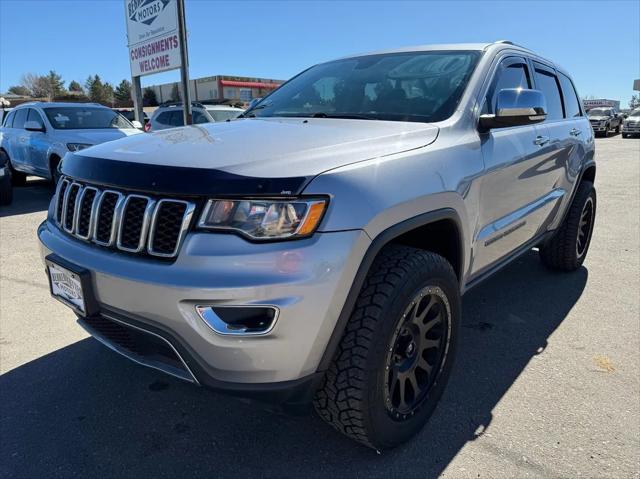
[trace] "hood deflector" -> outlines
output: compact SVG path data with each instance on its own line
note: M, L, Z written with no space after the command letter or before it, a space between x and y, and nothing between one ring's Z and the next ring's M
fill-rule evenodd
M266 195L287 196L299 194L309 178L303 177L263 178L240 175L214 169L159 165L103 159L83 156L78 154L67 154L62 163L62 173L76 180L121 189L180 196L213 196Z

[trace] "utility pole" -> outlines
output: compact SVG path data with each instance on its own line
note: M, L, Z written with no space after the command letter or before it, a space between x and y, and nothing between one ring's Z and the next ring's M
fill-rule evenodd
M191 103L189 88L188 55L184 0L177 0L177 5L178 23L180 43L181 67L181 83L183 106L184 124L188 125L192 124Z

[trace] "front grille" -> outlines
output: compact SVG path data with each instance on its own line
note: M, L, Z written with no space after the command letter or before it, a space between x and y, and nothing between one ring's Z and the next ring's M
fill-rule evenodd
M69 232L73 230L75 210L76 208L76 200L81 188L81 184L73 183L67 188L64 209L63 217L63 221L64 229Z
M118 242L118 247L128 251L137 252L144 248L145 240L144 230L148 225L148 217L153 206L152 200L147 197L133 195L126 198L123 209L119 231Z
M114 247L123 251L167 258L174 257L189 226L195 207L193 203L179 199L155 198L148 196L111 190L102 190L98 187L74 182L67 178L62 178L56 193L55 221L67 232L82 240L89 241L105 247Z

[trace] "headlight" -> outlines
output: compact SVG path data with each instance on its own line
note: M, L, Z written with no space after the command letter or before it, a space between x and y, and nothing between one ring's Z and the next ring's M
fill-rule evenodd
M67 147L70 151L74 152L82 150L89 147L93 146L92 144L78 143L67 143Z
M324 199L308 199L283 200L273 199L214 199L208 201L198 223L198 227L204 229L234 231L256 240L265 240L299 238L306 237L314 233L318 226L325 211L328 201Z

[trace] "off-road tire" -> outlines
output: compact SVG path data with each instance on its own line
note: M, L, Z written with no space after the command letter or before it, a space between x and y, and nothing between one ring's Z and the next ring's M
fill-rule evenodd
M420 431L433 412L448 380L455 354L461 308L458 282L452 266L442 257L431 252L400 245L391 245L382 249L374 261L362 287L338 348L314 400L314 406L321 418L345 435L367 446L380 450L390 448L405 442ZM387 385L385 372L390 342L396 337L403 318L403 313L417 293L424 291L425 287L435 288L447 298L450 309L447 347L433 384L426 390L427 394L413 414L399 422L392 417L384 398Z
M540 257L544 265L553 270L560 271L574 271L582 265L588 252L595 220L596 208L596 191L591 181L582 181L578 186L577 192L562 224L553 237L539 249ZM582 217L586 203L592 201L592 216L581 255L578 251L578 236Z

